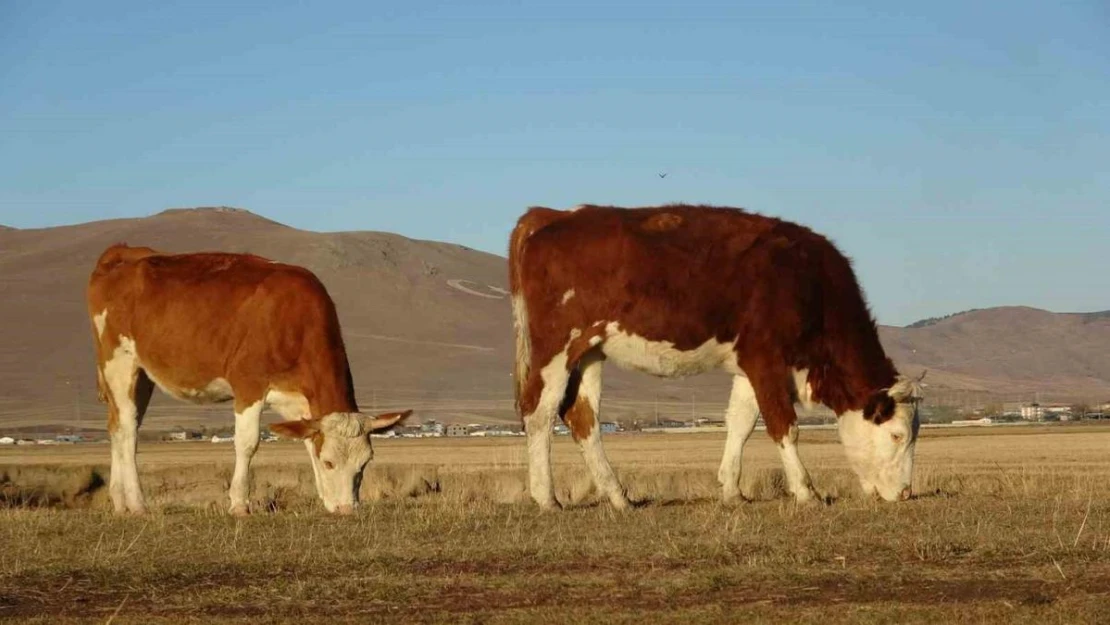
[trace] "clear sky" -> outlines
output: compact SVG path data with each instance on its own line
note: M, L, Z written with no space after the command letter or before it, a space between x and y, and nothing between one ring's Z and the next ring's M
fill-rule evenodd
M585 202L639 205L681 201L741 206L805 223L829 235L851 257L880 322L897 324L974 307L1023 304L1059 311L1110 309L1110 6L1105 0L972 2L599 2L192 2L169 8L157 2L0 1L0 223L26 228L154 213L170 206L233 205L312 231L387 230L417 238L447 240L503 255L513 220L529 205L566 207Z

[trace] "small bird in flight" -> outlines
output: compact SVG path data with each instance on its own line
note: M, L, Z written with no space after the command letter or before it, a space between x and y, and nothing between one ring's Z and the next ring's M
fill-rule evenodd
M665 178L667 175L667 173L660 173L657 175L661 178Z

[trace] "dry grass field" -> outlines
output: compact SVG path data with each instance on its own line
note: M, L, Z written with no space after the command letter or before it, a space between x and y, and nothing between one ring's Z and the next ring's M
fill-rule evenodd
M819 489L833 498L831 505L797 506L784 496L776 451L760 432L749 442L743 483L752 502L730 507L718 503L715 477L724 435L608 435L607 450L640 507L624 514L596 504L575 446L562 436L556 442L557 480L566 511L544 514L526 502L524 439L375 440L376 457L363 488L368 503L352 518L328 517L315 499L304 448L291 442L265 443L257 456L254 490L258 513L240 521L223 514L233 457L232 446L207 443L143 444L138 457L152 513L143 518L119 518L106 511L107 445L7 448L0 450L0 620L48 623L292 622L501 623L697 623L720 622L859 623L1110 623L1110 427L1064 426L922 431L913 499L896 505L861 497L831 431L803 431L801 451Z

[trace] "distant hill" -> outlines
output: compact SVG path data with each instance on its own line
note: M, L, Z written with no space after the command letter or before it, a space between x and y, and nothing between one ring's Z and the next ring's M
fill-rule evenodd
M951 387L988 391L1007 394L1041 392L1052 395L1103 396L1110 400L1110 311L1087 313L1056 313L1028 307L1000 307L961 312L942 318L926 320L904 328L883 326L880 330L884 345L899 366L908 369L930 368L929 378Z
M242 209L215 207L167 210L147 218L117 219L41 229L0 229L0 301L4 302L4 323L0 325L0 429L55 423L102 427L105 408L95 402L95 378L90 326L84 308L84 288L96 257L110 244L122 241L172 252L214 250L252 253L308 267L321 277L336 301L349 350L360 403L364 409L405 406L417 409L419 417L468 422L513 420L511 377L512 341L505 258L449 243L416 240L379 231L322 233L297 230ZM928 367L933 388L977 390L1032 397L1036 391L1050 396L1110 399L1110 313L1061 314L1027 308L997 308L962 313L906 328L881 327L881 337L898 364L909 373ZM604 374L608 415L718 417L727 399L729 381L725 375L707 375L684 380L662 380L609 367ZM156 397L150 417L154 429L200 423L231 425L229 406L203 409Z
M937 317L931 317L920 320L907 325L906 328L913 329L926 327L934 325L944 320L960 315L980 310L982 309L971 309Z
M252 253L305 266L320 275L338 305L360 394L371 404L377 399L435 407L437 397L501 399L498 414L505 416L512 406L502 400L511 396L508 359L511 342L508 304L503 292L508 283L504 258L453 244L416 240L381 232L312 233L294 229L244 210L216 207L168 210L146 218L108 220L61 227L0 231L0 298L6 304L0 338L0 413L16 414L33 421L41 409L48 416L104 412L95 402L95 379L91 332L84 308L84 289L95 260L107 245L121 241L171 252L214 250ZM176 404L175 412L196 411L192 406ZM156 399L156 405L175 405L168 400Z

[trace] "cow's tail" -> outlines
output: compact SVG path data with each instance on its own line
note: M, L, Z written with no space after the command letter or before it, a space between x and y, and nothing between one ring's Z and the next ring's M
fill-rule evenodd
M518 414L523 417L521 410L521 401L530 371L531 355L531 342L529 332L529 317L521 279L523 244L529 233L527 226L523 222L518 222L511 235L509 254L509 276L515 344L514 365L515 408Z
M532 358L529 311L524 286L524 276L525 246L529 239L538 231L568 216L571 212L535 206L530 208L518 219L510 239L509 254L509 277L515 339L514 377L517 413L524 416L521 410L521 404L528 382Z
M101 253L90 275L86 290L86 304L98 360L97 373L97 400L105 404L108 400L110 390L104 378L102 367L103 361L102 352L105 348L101 340L105 329L104 325L110 302L119 302L125 295L111 276L115 270L126 263L157 254L154 249L146 247L133 247L121 242L109 246Z
M99 403L108 403L108 398L107 384L103 374L102 369L99 365L97 368L97 399Z

